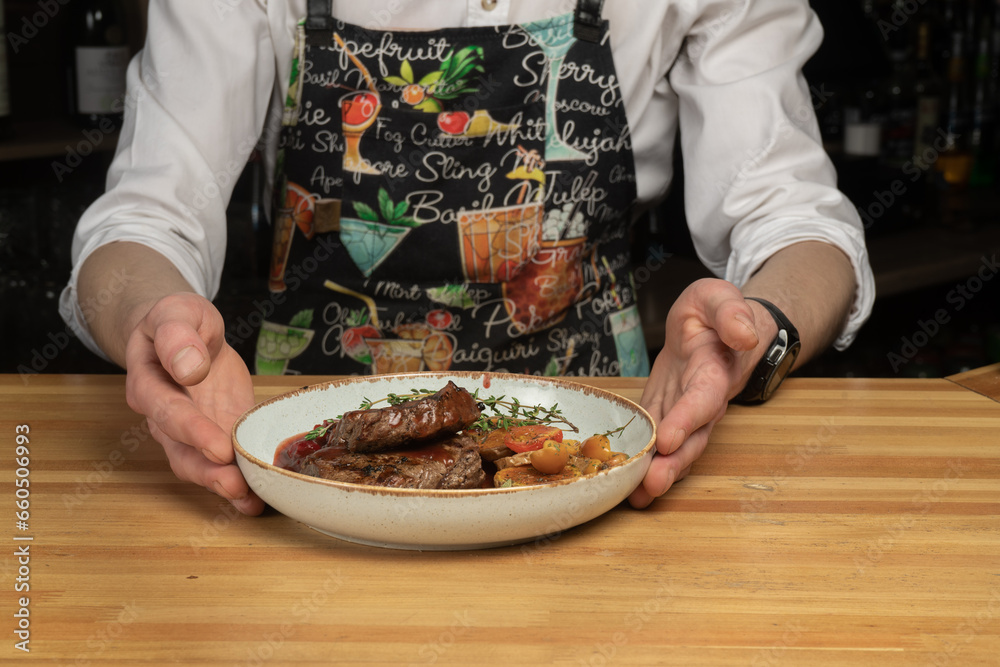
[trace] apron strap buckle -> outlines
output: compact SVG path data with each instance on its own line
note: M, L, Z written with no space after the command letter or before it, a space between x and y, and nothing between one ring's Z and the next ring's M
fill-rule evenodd
M603 28L602 11L604 0L578 0L575 12L574 36L579 40L595 43L600 43Z
M306 30L318 30L329 31L333 29L334 25L332 14L332 0L308 0L308 16L306 22Z

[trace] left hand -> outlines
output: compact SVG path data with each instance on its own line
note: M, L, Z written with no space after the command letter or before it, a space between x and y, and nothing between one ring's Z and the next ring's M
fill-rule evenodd
M642 484L628 498L633 507L645 507L687 474L692 464L704 451L712 428L724 416L728 401L742 390L750 371L756 364L755 351L761 340L770 341L774 334L765 327L775 325L761 317L761 327L756 324L754 310L732 283L716 279L704 279L691 284L678 298L670 310L666 322L665 344L653 365L640 402L657 424L656 453Z

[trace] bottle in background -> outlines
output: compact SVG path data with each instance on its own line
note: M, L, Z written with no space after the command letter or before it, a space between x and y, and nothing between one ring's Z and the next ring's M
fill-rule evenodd
M976 57L974 71L974 90L971 144L973 163L970 184L974 186L989 186L995 182L996 172L996 117L997 73L995 69L994 37L995 29L993 23L996 17L984 13L978 29L978 38L976 44Z
M126 87L126 72L130 56L127 40L125 13L120 0L81 0L78 5L74 28L75 109L78 122L85 127L97 128L105 132L120 128L123 118Z
M879 82L875 80L856 82L851 98L844 110L843 152L846 157L866 160L877 159L881 153L882 140L885 111L884 101L879 94Z
M5 38L0 46L0 139L7 138L12 133L9 77L7 57L7 42ZM6 37L4 15L4 1L0 0L0 37Z
M916 113L914 139L914 162L922 169L929 167L937 157L934 144L940 124L941 115L943 84L931 59L931 25L929 21L924 21L918 26L914 89L916 98Z
M892 69L890 75L883 85L886 102L886 113L882 141L882 150L883 162L889 167L895 169L900 168L913 159L915 147L917 104L915 97L916 81L915 65L905 41L890 45L889 57Z
M944 129L948 145L938 158L936 167L947 187L961 188L968 185L972 167L970 107L966 74L966 63L964 49L965 38L963 29L956 27L951 30L951 53L949 62L944 114Z

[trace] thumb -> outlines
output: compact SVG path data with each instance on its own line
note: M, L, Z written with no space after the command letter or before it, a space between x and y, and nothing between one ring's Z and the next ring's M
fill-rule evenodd
M189 386L197 384L206 378L211 367L211 360L219 351L224 340L224 327L221 315L209 301L195 294L182 294L163 298L150 310L142 324L145 333L152 341L157 356L162 366L178 384Z
M759 342L759 332L756 324L754 311L745 300L740 290L733 284L725 281L717 280L705 285L707 294L704 295L706 317L710 327L716 331L721 341L728 347L735 350L744 351L755 349Z

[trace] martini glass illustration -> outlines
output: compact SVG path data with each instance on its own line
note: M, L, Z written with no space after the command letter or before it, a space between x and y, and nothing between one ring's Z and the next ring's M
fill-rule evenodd
M345 151L343 159L343 170L375 175L382 173L360 155L360 140L364 133L375 121L381 109L380 97L373 92L356 92L341 98L342 114L342 125L345 142Z
M567 144L560 135L556 120L556 104L559 81L559 74L568 51L575 42L573 21L556 19L549 21L540 21L525 25L525 28L538 44L548 59L548 86L546 96L546 119L547 127L545 159L549 161L572 160L583 160L587 155Z
M340 240L358 268L367 278L375 270L396 247L413 227L399 226L353 218L342 218L340 222Z

